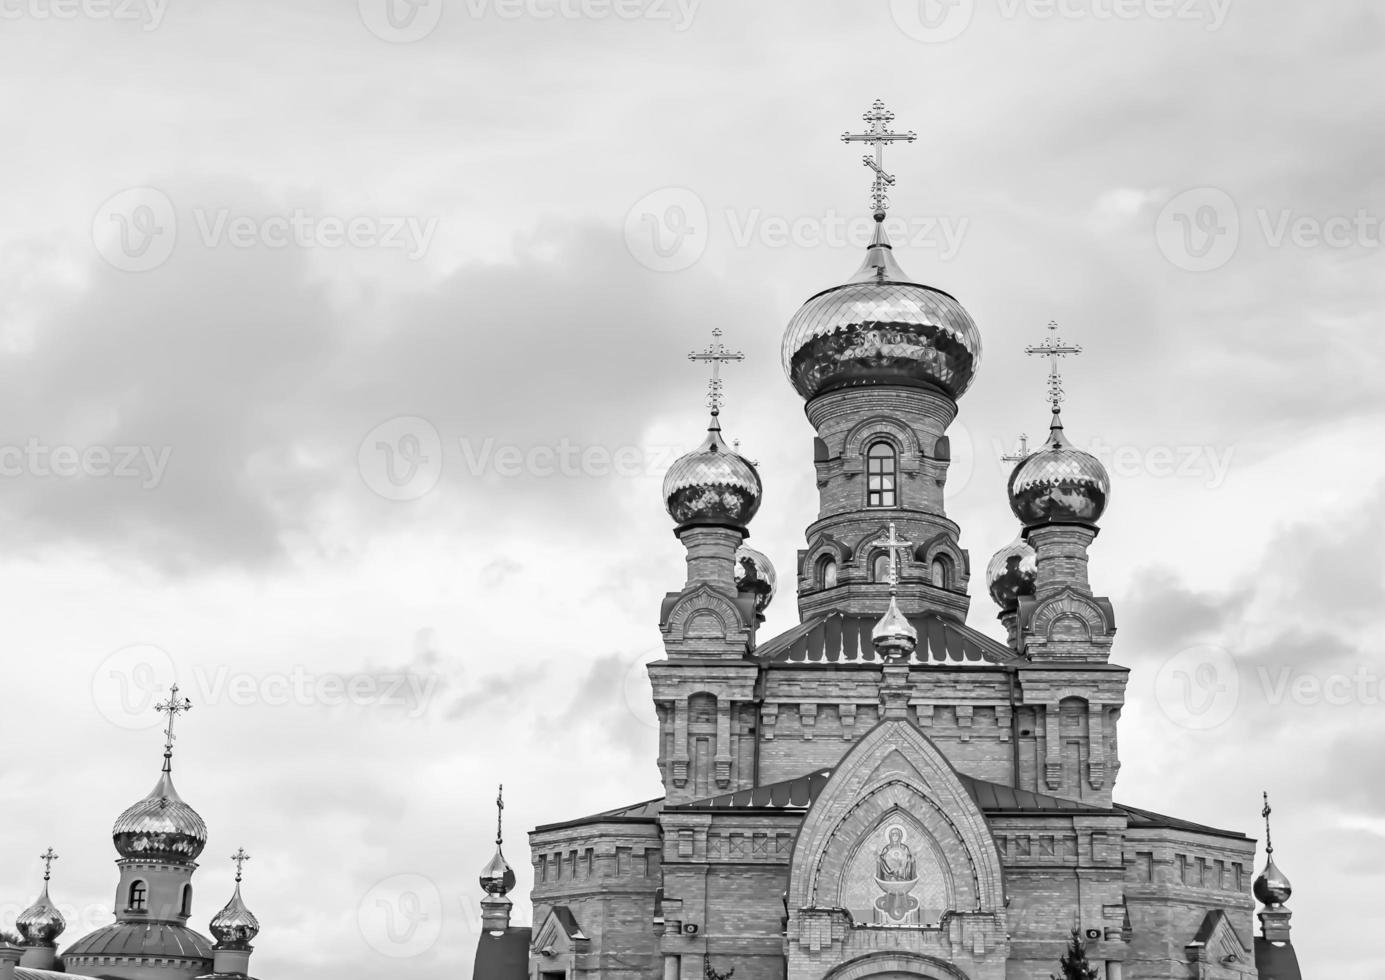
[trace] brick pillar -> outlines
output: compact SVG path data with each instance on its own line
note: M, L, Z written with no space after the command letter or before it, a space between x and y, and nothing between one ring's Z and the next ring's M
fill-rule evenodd
M1041 599L1067 588L1088 595L1092 594L1088 577L1088 548L1096 535L1096 529L1088 526L1071 524L1051 524L1025 529L1025 538L1035 550L1037 558L1036 598Z
M1293 912L1282 906L1276 907L1266 907L1258 916L1261 923L1263 937L1271 943L1280 944L1289 942L1291 929L1290 922Z
M676 533L687 550L688 588L703 583L711 585L733 597L737 595L734 574L735 552L746 536L744 531L727 527L694 525L680 528Z
M1045 784L1050 791L1060 790L1062 783L1062 755L1060 709L1057 703L1044 705L1045 757L1044 772Z

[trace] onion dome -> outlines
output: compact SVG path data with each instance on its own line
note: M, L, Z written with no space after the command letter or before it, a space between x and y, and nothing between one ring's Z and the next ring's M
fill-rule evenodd
M1065 437L1060 414L1054 410L1048 441L1016 466L1009 480L1008 494L1012 511L1027 528L1053 523L1093 524L1104 514L1110 490L1109 476L1100 461L1090 454L1072 446Z
M981 355L980 333L967 311L948 293L911 281L894 258L883 227L884 212L878 212L875 237L858 272L846 283L812 296L791 319L783 338L782 355L784 369L798 393L807 400L839 388L867 385L898 385L938 388L954 399L965 393L974 378Z
M52 947L65 929L67 924L65 919L50 899L46 874L42 893L36 902L20 914L15 921L15 928L23 940L24 945L32 947Z
M479 881L482 889L487 895L494 897L504 897L516 886L516 875L504 857L502 852L503 838L503 814L504 806L502 785L499 790L496 801L497 815L496 852L492 858L482 871Z
M1016 610L1020 597L1034 595L1037 572L1037 559L1035 549L1018 535L1014 540L996 552L987 566L986 579L989 594L1003 612Z
M888 609L872 630L872 641L875 648L884 660L905 660L911 655L917 646L918 638L917 630L912 626L899 608L895 596L891 595Z
M663 481L663 492L668 512L679 525L727 525L743 528L753 518L761 503L763 488L758 472L752 463L726 445L721 436L717 410L713 409L706 439L699 448L679 458L670 468Z
M244 903L241 893L239 881L229 903L213 917L208 928L220 947L244 947L252 942L260 930L260 925L256 917Z
M1255 897L1266 906L1276 908L1284 905L1291 898L1293 891L1291 882L1277 866L1272 855L1268 858L1266 869L1254 880L1253 889Z
M148 795L125 810L117 820L113 829L113 838L116 849L123 858L185 863L197 859L207 843L207 829L203 818L177 794L167 765L157 785Z
M774 597L777 589L777 574L769 558L756 549L743 545L736 550L734 574L738 592L754 594L756 613L763 613Z

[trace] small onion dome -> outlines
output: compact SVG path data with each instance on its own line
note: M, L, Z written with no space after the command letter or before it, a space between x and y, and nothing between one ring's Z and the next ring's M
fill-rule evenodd
M906 660L913 652L917 645L918 633L898 607L895 597L892 594L888 609L872 630L873 645L882 658L889 660Z
M912 281L896 262L883 228L883 214L876 214L876 235L859 270L848 282L812 296L791 319L781 344L784 369L798 393L807 400L838 388L880 384L939 388L955 399L965 392L974 378L981 355L980 333L971 317L956 299L944 292Z
M165 770L156 786L147 796L130 807L117 819L113 829L113 839L117 850L123 858L184 862L195 860L206 846L207 828L201 816L181 799L173 785L170 772Z
M237 882L233 896L226 906L213 917L209 924L209 930L221 948L243 948L252 942L260 930L260 923L243 901L240 884Z
M721 436L718 413L713 410L707 437L698 449L679 458L670 468L663 481L663 492L668 512L679 526L702 524L744 527L753 518L761 503L763 492L761 480L753 464L727 446Z
M1094 456L1072 446L1064 435L1060 414L1054 411L1049 438L1042 447L1028 456L1016 466L1009 480L1008 494L1012 511L1027 528L1054 523L1094 524L1102 515L1106 507L1110 489L1109 477L1104 467Z
M734 574L738 592L750 592L754 594L756 612L763 613L774 597L777 589L777 574L769 558L756 549L743 545L736 550Z
M1036 551L1018 535L1013 541L995 553L987 566L986 578L989 595L1003 611L1008 612L1016 610L1020 597L1034 595L1037 572Z
M1266 869L1254 880L1253 889L1255 897L1263 904L1272 908L1282 907L1291 897L1293 892L1292 884L1284 873L1276 866L1272 854L1268 857Z
M513 890L516 885L516 875L504 857L501 848L497 845L496 853L483 870L480 877L480 885L485 893L492 896L503 897Z
M52 947L65 929L67 924L65 919L50 899L47 882L45 881L42 893L36 902L18 916L15 921L15 928L22 938L24 945L34 947Z

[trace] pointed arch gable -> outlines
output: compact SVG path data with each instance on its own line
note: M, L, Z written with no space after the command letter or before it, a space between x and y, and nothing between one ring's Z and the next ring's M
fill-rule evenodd
M905 720L889 720L877 726L844 758L806 816L794 850L790 874L789 905L798 909L843 909L846 890L858 886L846 878L862 876L860 849L870 846L892 814L908 814L908 823L940 848L946 862L951 911L1000 913L1004 906L1003 876L998 851L984 816L948 761L921 731Z

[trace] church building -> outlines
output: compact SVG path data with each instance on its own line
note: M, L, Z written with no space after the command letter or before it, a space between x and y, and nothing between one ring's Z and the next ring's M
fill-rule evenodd
M115 921L92 932L59 951L58 942L68 923L49 895L52 866L57 856L50 847L43 856L45 871L41 896L16 918L14 935L0 930L0 980L56 980L60 978L102 978L106 980L249 980L251 945L261 926L241 897L243 865L249 858L242 848L232 858L237 870L232 898L209 922L215 942L192 928L196 861L208 843L207 828L202 816L182 799L172 781L174 720L192 707L174 684L167 700L156 707L168 717L162 769L154 789L119 815L112 832L119 874L113 909Z
M820 501L793 573L800 624L775 637L758 633L776 589L776 571L745 539L763 497L760 475L722 436L719 366L741 358L717 342L702 356L714 369L706 440L669 469L663 499L686 557L686 581L664 596L658 615L666 656L649 666L664 796L587 816L555 815L528 836L534 877L532 929L511 925L514 873L499 849L483 873L483 927L473 970L478 980L1048 980L1075 939L1102 980L1302 980L1290 938L1289 883L1270 857L1256 877L1256 841L1245 834L1120 804L1120 727L1129 670L1113 661L1116 615L1087 574L1111 487L1102 463L1069 442L1056 359L1073 351L1056 337L1030 350L1051 357L1049 436L1016 462L1007 487L1018 535L986 565L979 582L997 606L1008 640L1002 643L966 625L974 568L943 502L951 454L947 431L980 364L981 334L955 297L909 279L886 237L886 145L915 138L889 129L893 116L877 101L865 132L844 137L873 148L875 237L854 276L807 299L783 333L783 367L817 434L811 446Z

